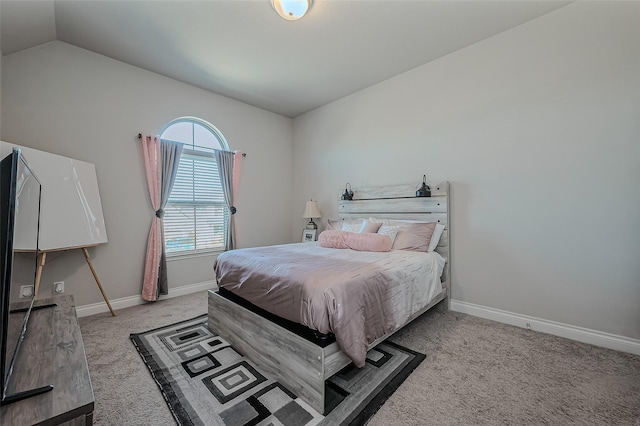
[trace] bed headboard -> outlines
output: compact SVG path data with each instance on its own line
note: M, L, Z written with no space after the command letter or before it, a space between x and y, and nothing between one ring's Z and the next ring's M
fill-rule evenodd
M372 187L353 188L353 200L340 200L338 206L339 215L341 219L349 219L375 217L379 218L407 220L407 219L441 223L446 227L439 241L436 251L446 259L446 263L442 278L443 285L450 289L450 247L449 242L450 238L449 215L449 182L445 181L435 185L430 185L431 191L431 197L415 197L416 185L412 184Z

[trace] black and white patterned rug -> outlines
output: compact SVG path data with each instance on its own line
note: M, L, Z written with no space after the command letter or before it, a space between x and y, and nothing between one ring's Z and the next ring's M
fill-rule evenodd
M203 316L142 333L131 334L131 339L153 376L179 425L273 426L356 425L365 424L384 402L424 359L424 355L387 341L368 352L366 366L360 369L350 365L326 381L326 416L317 412L277 382L260 372L260 368L234 350L225 340L211 332L207 327L207 316Z

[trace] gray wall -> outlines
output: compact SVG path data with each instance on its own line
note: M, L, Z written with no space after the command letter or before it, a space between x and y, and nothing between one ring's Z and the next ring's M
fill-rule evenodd
M640 2L577 2L523 25L483 41L294 119L294 216L310 196L319 200L324 220L337 217L336 194L349 181L352 187L420 182L424 173L432 184L445 179L452 182L452 299L632 338L640 338L640 219L640 44ZM296 223L291 234L297 238L300 231Z
M138 132L157 133L167 121L185 114L209 120L223 132L232 148L248 151L240 191L239 214L241 247L298 241L305 220L300 217L307 198L318 199L325 219L337 217L336 194L348 182L357 186L419 182L426 172L429 182L452 181L453 299L633 338L640 338L640 266L636 259L640 249L640 190L640 101L639 4L631 2L579 2L291 120L59 42L2 57L1 139L96 163L110 243L90 250L110 298L124 298L140 294L143 259L151 213L140 154L134 138ZM51 256L42 285L63 279L79 306L102 301L80 252ZM212 256L174 261L169 264L171 288L211 280Z
M195 116L211 122L223 133L231 148L247 152L242 174L238 204L239 243L242 247L290 242L292 175L292 120L176 81L61 42L54 42L3 57L2 140L74 158L95 164L109 242L89 250L96 270L110 299L135 298L141 293L145 249L153 211L149 199L141 151L137 137L137 133L158 134L167 122L181 116ZM102 298L80 251L50 254L43 275L41 296L50 295L53 281L65 280L65 293L73 294L78 306L101 302ZM212 270L213 256L174 260L168 263L170 291L195 284L211 282L214 278Z

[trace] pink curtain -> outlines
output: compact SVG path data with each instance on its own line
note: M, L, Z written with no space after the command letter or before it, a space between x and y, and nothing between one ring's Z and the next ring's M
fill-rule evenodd
M157 293L158 281L163 242L162 221L160 217L154 216L152 221L148 239L144 275L142 296L144 300L153 301L157 300ZM152 206L155 211L159 211L161 200L161 177L162 169L161 152L160 148L161 142L159 137L145 136L142 139L142 147L148 187Z

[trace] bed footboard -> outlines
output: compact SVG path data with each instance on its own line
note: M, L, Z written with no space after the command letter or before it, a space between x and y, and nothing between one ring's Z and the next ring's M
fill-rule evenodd
M208 296L208 325L211 330L225 339L241 353L320 413L324 413L325 391L325 348L320 347L273 323L210 290ZM349 362L347 358L345 366Z
M324 414L325 404L325 381L352 362L340 349L336 342L323 348L243 307L221 296L215 290L208 290L208 326L212 331L228 341L236 349L318 412ZM448 292L446 288L425 307L410 317L404 326L446 298ZM397 329L374 341L368 348L371 349L397 331Z

